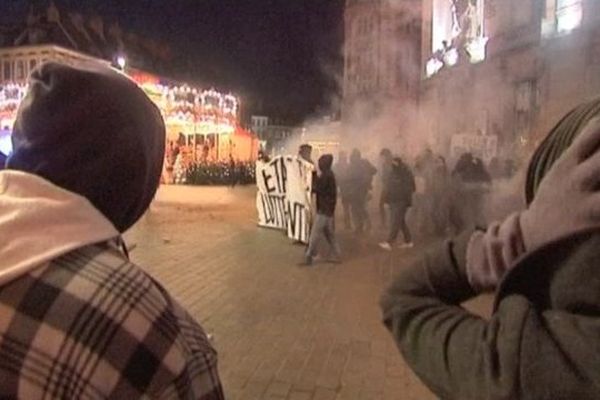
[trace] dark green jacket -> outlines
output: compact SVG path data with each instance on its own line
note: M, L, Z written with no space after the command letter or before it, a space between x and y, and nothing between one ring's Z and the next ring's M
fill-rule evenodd
M489 321L467 312L459 305L475 295L468 284L465 272L465 256L469 235L450 241L401 274L382 298L384 322L391 331L406 361L433 392L443 399L469 400L473 399L600 400L600 234L579 236L546 247L523 258L505 279L498 289L494 312Z

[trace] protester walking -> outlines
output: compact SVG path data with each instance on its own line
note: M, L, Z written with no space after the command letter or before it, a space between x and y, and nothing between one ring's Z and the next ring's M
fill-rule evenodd
M461 201L455 198L455 190L452 186L449 173L445 159L441 156L437 156L431 172L426 192L431 198L431 211L432 233L437 237L443 237L448 234L450 226L450 217L456 206L456 201Z
M351 194L349 186L348 170L349 166L347 154L344 152L340 152L337 162L334 167L335 171L334 171L338 185L343 212L343 219L344 227L347 231L352 229L351 214Z
M459 159L452 173L453 181L461 201L460 205L460 209L455 219L455 229L460 232L478 226L486 226L486 219L484 205L486 196L489 191L492 180L481 158L473 156L471 153L465 153Z
M350 159L348 175L348 189L350 201L350 205L352 220L356 233L361 234L364 230L370 226L370 218L367 209L367 204L372 186L373 177L377 171L375 167L368 161L363 159L359 149L354 149L351 154Z
M50 63L34 69L28 81L29 91L20 107L12 136L14 150L0 174L0 319L0 393L4 399L127 399L131 398L182 399L224 399L217 369L217 355L201 327L169 294L157 281L129 260L122 236L147 211L159 184L165 150L165 127L159 110L136 84L123 75L101 66L85 64L73 67Z
M486 231L470 231L444 243L421 261L402 271L381 300L384 323L391 332L406 362L437 396L444 399L510 399L563 400L600 398L600 375L597 370L600 348L600 282L598 269L600 258L600 99L580 106L564 117L537 149L529 166L525 191L528 207L499 223L491 224ZM486 319L468 312L461 304L484 292L492 292L496 295L492 316Z
M320 243L325 239L329 246L329 253L326 258L327 262L340 263L340 250L336 239L335 228L335 210L337 202L337 188L335 176L332 170L333 160L333 156L329 154L325 154L319 158L318 163L319 172L314 182L313 191L316 195L317 211L316 217L311 229L311 231L308 248L305 255L304 265L312 265L315 257L317 254Z
M400 158L397 157L392 160L392 165L388 180L385 185L390 209L390 229L387 241L380 243L380 247L387 251L391 251L393 245L396 241L400 231L402 231L404 238L404 242L400 248L413 248L412 237L406 221L406 215L408 210L412 205L412 198L416 188L414 176L408 165Z

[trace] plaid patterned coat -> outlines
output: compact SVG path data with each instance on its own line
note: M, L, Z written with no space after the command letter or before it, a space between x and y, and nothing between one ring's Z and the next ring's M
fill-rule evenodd
M7 284L0 288L0 398L41 399L201 399L208 400L224 398L217 372L217 356L199 325L180 307L158 283L136 266L125 260L119 251L108 245L92 245L72 252Z

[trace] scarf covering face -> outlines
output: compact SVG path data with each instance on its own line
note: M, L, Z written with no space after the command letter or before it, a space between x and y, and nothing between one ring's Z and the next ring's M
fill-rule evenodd
M555 163L583 130L591 120L600 115L600 98L581 105L568 113L551 131L535 152L529 165L527 176L525 192L527 204L531 204L543 178L550 170Z

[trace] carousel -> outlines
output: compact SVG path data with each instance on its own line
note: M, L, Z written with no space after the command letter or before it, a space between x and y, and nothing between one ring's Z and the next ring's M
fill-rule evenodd
M255 135L241 128L239 118L240 110L238 98L231 94L223 94L212 89L204 90L186 85L168 84L157 77L140 71L128 71L129 76L138 84L162 112L167 129L167 137L168 149L177 148L182 155L186 162L195 163L201 162L208 163L228 162L232 159L241 162L255 161L258 150L259 142Z
M180 174L194 166L204 164L208 165L238 163L249 163L255 160L259 149L259 141L255 135L241 127L239 118L240 112L239 99L234 95L220 93L213 89L204 90L186 85L180 85L141 71L128 69L126 74L139 85L160 110L165 121L167 138L166 165L174 168L175 162ZM15 120L19 103L25 95L27 88L25 84L0 84L0 129L3 133L3 138L9 135Z

